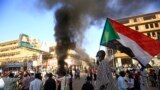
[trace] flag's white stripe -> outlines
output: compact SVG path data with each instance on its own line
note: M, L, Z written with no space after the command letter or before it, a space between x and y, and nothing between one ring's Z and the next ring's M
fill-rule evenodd
M121 44L131 49L137 59L145 66L147 65L152 58L152 57L149 53L144 50L142 49L144 48L142 48L133 40L125 36L120 33L118 33L120 37L120 39L117 39Z

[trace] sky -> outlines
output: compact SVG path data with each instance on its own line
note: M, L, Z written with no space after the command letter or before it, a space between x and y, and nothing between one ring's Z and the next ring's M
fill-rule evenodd
M43 10L38 9L34 3L35 0L29 1L31 0L0 0L0 42L11 41L9 40L14 40L18 39L20 34L23 33L28 35L31 37L39 39L43 41L55 43L54 32L55 19L54 18L54 10ZM99 44L103 28L98 27L94 26L91 26L85 33L83 42L82 46L91 57L95 57L96 53L97 52L99 48Z
M39 12L34 9L34 6L31 5L31 3L28 3L28 5L23 6L23 4L21 4L23 0L17 0L17 2L16 2L12 0L2 0L1 4L2 4L1 8L0 20L0 28L1 32L0 35L1 39L0 40L1 42L10 40L17 39L19 35L19 34L24 33L37 38L48 41L54 41L53 36L53 17L52 12Z
M23 33L28 35L31 37L39 39L42 41L50 42L55 43L54 31L55 23L54 12L55 14L55 9L45 10L47 9L37 8L39 7L35 4L36 0L0 0L0 42L11 41L9 40L14 40L18 39L20 34ZM99 49L99 45L104 24L102 21L102 26L98 27L95 25L96 26L91 26L86 30L81 48L85 49L85 50L91 57L95 57L96 53ZM154 6L156 5L150 5L152 6L144 10L146 12L153 12ZM101 47L101 49L104 49L104 47Z

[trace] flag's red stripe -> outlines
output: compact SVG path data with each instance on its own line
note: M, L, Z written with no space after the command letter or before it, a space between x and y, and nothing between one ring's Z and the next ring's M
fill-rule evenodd
M146 36L143 34L128 27L124 26L124 25L117 22L111 19L109 19L111 24L112 24L113 27L117 32L122 34L133 40L143 49L150 54L152 55L150 56L154 56L158 54L159 52L160 54L160 42L157 41L151 38Z

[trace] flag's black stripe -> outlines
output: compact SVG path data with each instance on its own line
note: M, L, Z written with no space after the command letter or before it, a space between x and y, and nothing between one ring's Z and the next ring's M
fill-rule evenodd
M115 40L113 40L107 43L107 47L111 48L115 50L119 50L121 53L125 53L126 54L130 57L132 58L135 57L135 56L131 49L127 47L122 45L119 41Z
M127 47L122 45L118 40L111 40L113 41L108 41L110 42L106 43L106 46L114 50L118 50L122 53L124 53L128 55L130 57L138 61L141 65L142 67L143 65L135 56L131 49Z

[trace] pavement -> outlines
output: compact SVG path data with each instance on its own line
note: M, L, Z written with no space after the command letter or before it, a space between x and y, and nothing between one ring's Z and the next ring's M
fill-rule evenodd
M85 83L85 79L86 75L85 74L81 74L81 75L80 79L73 79L73 90L81 90L82 85Z
M81 75L81 78L79 79L73 79L73 90L81 90L82 85L86 82L85 81L86 76L83 72ZM149 86L148 90L158 90L158 88L157 87L153 87ZM93 84L94 84L94 83L93 82Z

